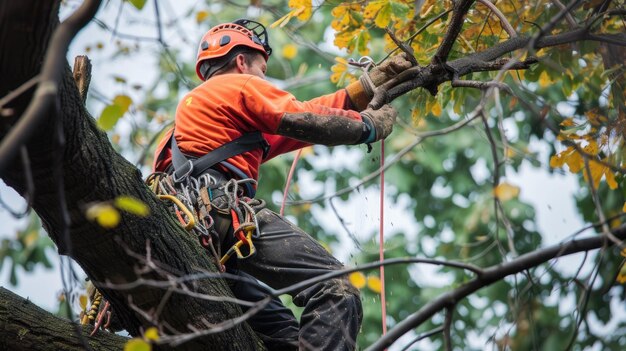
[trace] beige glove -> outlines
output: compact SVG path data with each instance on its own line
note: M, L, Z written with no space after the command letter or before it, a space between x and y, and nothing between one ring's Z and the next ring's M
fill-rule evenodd
M360 113L364 123L370 128L369 133L364 133L360 143L370 143L384 139L392 132L394 123L395 123L398 113L393 106L387 104L376 110L368 108Z
M372 84L369 84L365 75L361 76L359 80L347 86L346 89L351 100L356 109L360 111L365 109L373 96L375 87L382 85L402 72L412 67L412 63L407 58L405 53L391 57L378 66L372 69L368 74Z

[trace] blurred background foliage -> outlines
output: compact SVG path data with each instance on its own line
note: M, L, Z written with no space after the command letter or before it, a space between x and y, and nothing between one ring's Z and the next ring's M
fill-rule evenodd
M520 199L525 184L513 184L506 179L524 167L557 173L572 172L578 176L580 187L573 193L581 220L589 224L608 218L608 228L622 224L626 197L624 140L626 128L624 49L597 42L579 42L520 55L536 55L540 61L527 70L506 72L500 80L512 87L515 97L502 93L482 101L483 92L470 88L452 88L449 82L441 85L435 96L420 88L396 100L393 105L400 111L400 122L384 145L387 159L414 141L418 133L443 129L463 120L480 102L485 104L486 124L472 123L451 133L426 139L405 155L385 173L387 206L401 206L402 223L389 228L384 248L386 258L413 256L465 262L486 268L541 248L548 233L541 232L536 219L536 208ZM153 149L163 130L172 123L179 97L198 83L194 70L196 41L213 25L245 16L267 25L274 53L268 64L267 78L303 101L335 90L358 78L360 71L346 64L366 54L379 63L396 49L384 29L389 28L402 40L409 40L420 65L429 63L444 36L453 1L372 0L368 1L247 0L185 2L185 11L173 11L174 2L159 2L162 17L155 19L153 2L113 1L104 4L107 15L99 15L94 22L104 35L89 40L83 51L96 60L95 71L109 59L153 57L150 79L132 77L134 73L117 66L115 75L92 82L87 106L118 150L149 175ZM572 270L559 269L553 262L510 277L481 290L456 305L452 330L453 349L491 349L544 350L583 349L621 350L625 348L624 285L619 283L624 257L617 249L607 249L575 262ZM377 220L378 183L370 182L331 201L343 210L332 209L328 200L287 205L286 215L350 265L378 261L378 231L364 223ZM353 184L380 166L380 148L376 145L370 154L364 146L305 149L298 163L288 199L292 201L327 196ZM387 323L390 328L438 296L472 278L467 272L454 269L396 265L386 268ZM488 48L509 38L495 13L480 1L473 4L449 59L454 59ZM50 240L38 232L40 224L33 219L25 230L2 242L0 262L30 271L35 264L50 266L45 251L52 247ZM491 1L519 35L533 35L559 11L558 0ZM596 33L624 33L624 15L596 16L600 5L609 3L608 10L624 9L624 1L588 1L555 27L551 33L564 33L574 24L589 24ZM293 154L271 160L262 166L258 195L278 211ZM380 294L365 285L362 290L365 314L358 347L368 346L382 335ZM407 349L442 349L442 333L411 345L411 338L442 325L444 317L442 313L401 340ZM498 72L479 72L463 78L484 81L494 79ZM329 226L331 217L345 218L347 210L355 214L341 226ZM128 35L137 25L152 29L151 34ZM589 236L604 229L599 226L585 231ZM11 267L11 284L19 283ZM363 273L376 278L378 270ZM581 150L590 158L586 165Z

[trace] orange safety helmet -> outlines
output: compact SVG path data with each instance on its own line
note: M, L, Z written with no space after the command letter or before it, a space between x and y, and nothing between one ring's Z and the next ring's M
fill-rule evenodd
M220 68L230 61L229 54L234 54L242 51L232 50L236 47L250 48L258 51L262 53L267 62L272 50L269 45L267 33L265 27L261 24L252 20L240 19L230 23L226 23L215 26L205 33L201 40L197 55L196 68L196 72L199 78L203 81L207 79ZM201 70L203 63L208 60L217 60L219 67L213 67L211 70ZM209 75L208 71L213 71ZM221 58L227 60L218 60Z

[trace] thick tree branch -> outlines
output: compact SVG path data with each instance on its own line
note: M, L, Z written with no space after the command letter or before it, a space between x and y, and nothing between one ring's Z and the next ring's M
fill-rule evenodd
M90 329L80 328L81 335L75 335L76 325L71 321L57 317L38 307L28 300L22 298L3 288L0 288L0 349L5 350L25 351L36 350L46 351L50 350L85 351L84 339L93 350L122 350L127 338L111 333L100 333L94 337L89 336Z
M435 94L439 85L444 82L453 80L473 72L484 71L494 71L502 69L523 69L538 61L536 58L530 58L520 62L510 62L508 58L494 61L502 56L523 48L531 43L532 37L519 36L500 43L483 51L448 62L445 66L432 63L424 67L413 67L403 72L393 79L380 86L377 90L370 104L373 108L377 108L418 87L423 87ZM591 34L584 27L573 31L550 36L537 38L535 44L536 49L551 47L574 42L588 40L609 42L619 45L626 46L626 33L612 34Z
M512 261L489 267L484 270L484 274L457 288L441 295L404 320L400 322L384 336L366 350L369 351L379 351L388 347L396 340L407 332L427 321L436 313L443 310L480 289L490 285L510 275L519 273L553 259L580 252L588 251L610 246L614 243L604 235L598 235L587 239L573 240L557 245L542 249L520 256ZM626 226L622 226L612 231L614 236L622 240L626 238Z

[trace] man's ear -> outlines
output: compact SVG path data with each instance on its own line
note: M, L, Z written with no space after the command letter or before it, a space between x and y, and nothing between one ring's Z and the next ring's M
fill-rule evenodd
M243 54L239 54L235 57L236 63L236 65L239 72L240 73L246 72L247 66L246 62L245 57Z

